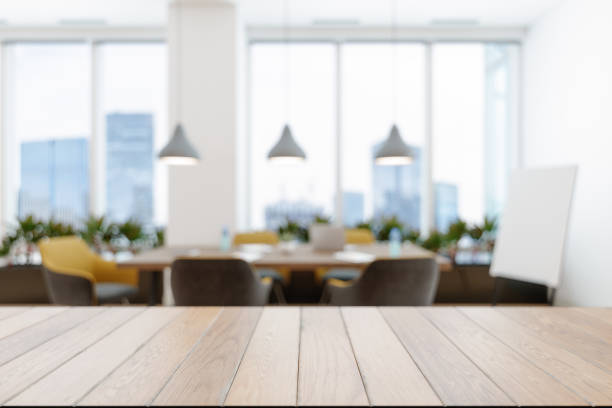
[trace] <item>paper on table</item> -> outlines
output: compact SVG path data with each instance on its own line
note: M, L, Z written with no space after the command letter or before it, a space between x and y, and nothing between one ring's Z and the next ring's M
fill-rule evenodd
M358 263L368 263L374 261L376 257L374 255L367 253L355 251L342 251L334 253L334 258L342 261Z
M237 251L232 253L233 258L238 258L243 260L249 263L251 263L255 261L260 258L261 258L261 254L257 253L249 252L241 252Z

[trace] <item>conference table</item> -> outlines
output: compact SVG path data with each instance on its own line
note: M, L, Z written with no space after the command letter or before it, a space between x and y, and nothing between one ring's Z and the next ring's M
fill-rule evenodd
M325 251L315 250L312 245L306 244L283 243L278 245L270 245L252 244L233 247L226 251L222 251L218 247L204 246L165 246L141 252L133 256L118 261L118 266L125 268L136 268L142 271L151 272L152 281L149 301L149 305L154 305L158 303L156 288L159 284L158 279L164 269L170 266L175 259L182 257L213 258L235 258L245 260L255 268L280 268L287 269L292 272L303 271L310 271L320 268L350 268L363 270L374 260L391 258L388 243L379 243L363 245L345 245L342 251ZM452 270L452 265L449 259L436 254L416 245L406 242L401 246L400 253L393 259L435 258L442 273Z
M612 404L612 309L563 308L441 307L275 307L130 307L0 307L0 404L6 406L30 405L83 406L139 406L152 405L255 406L262 405L295 406L388 406L392 405L411 406L596 406Z

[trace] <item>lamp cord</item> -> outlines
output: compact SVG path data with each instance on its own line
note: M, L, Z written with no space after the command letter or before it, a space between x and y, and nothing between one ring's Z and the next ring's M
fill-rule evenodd
M181 72L182 62L182 21L182 8L177 2L177 9L177 59L176 68L178 76L177 81L178 88L177 95L177 123L180 123L182 118L182 79L183 73Z
M397 120L398 107L397 82L397 61L398 57L397 42L397 0L391 0L391 39L392 43L391 45L392 49L391 60L392 70L391 74L392 90L392 106L393 124L396 124Z
M291 57L289 35L289 17L290 13L289 6L289 0L284 0L283 5L283 32L285 51L284 49L285 65L285 118L287 125L290 121L290 106L291 100L290 87L291 77L290 73L291 61Z

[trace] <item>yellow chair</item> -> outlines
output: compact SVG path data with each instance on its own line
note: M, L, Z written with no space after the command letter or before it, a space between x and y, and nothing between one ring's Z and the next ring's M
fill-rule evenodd
M341 268L327 269L329 268L317 268L315 271L315 281L321 284L324 280L331 279L347 281L356 279L360 275L360 271L355 269ZM375 238L373 233L369 229L361 228L345 229L345 241L347 244L358 245L367 245L375 243Z
M91 305L101 303L121 301L137 293L139 275L137 269L118 269L115 262L107 261L91 251L87 244L80 238L76 236L43 239L38 245L41 255L44 272L50 297L53 303L72 305Z
M278 234L272 231L257 231L253 232L248 232L238 233L234 235L233 246L253 244L278 245L279 241ZM276 269L260 269L256 270L260 277L265 278L270 278L274 281L273 291L279 303L286 303L282 286L278 283L283 283L287 284L290 282L291 272L289 268L278 268Z

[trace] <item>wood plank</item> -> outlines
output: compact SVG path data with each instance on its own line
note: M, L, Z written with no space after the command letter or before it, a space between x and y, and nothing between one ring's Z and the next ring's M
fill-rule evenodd
M198 344L176 372L154 401L153 405L221 405L225 399L248 343L261 313L261 308L244 308L230 307L223 310L202 341Z
M504 307L498 309L503 313L519 323L531 329L547 341L563 347L586 360L612 372L612 354L610 344L597 337L594 336L555 313L541 313L534 308L516 308Z
M0 320L4 319L11 316L21 313L29 309L28 307L12 306L1 306L0 309Z
M206 332L208 328L220 312L220 308L214 307L188 308L173 321L159 332L146 344L80 401L78 405L149 405L179 365Z
M594 314L585 313L581 311L583 309L573 307L569 308L563 307L554 307L548 311L554 315L552 317L556 319L563 319L568 325L577 330L582 330L593 336L602 340L612 346L612 314L607 321L602 313Z
M0 321L0 339L17 332L27 327L42 321L67 309L64 307L36 307L27 310L21 313L15 314Z
M444 335L414 308L394 307L378 308L387 321L445 405L456 406L460 405L475 406L507 406L516 404L471 361Z
M71 328L103 311L100 309L88 307L82 307L80 308L71 308L38 323L30 326L0 340L0 365L5 363Z
M545 405L587 405L586 401L549 375L493 336L457 310L453 308L423 308L419 310L483 371L516 402L520 405L540 406Z
M108 334L129 319L144 311L144 308L128 307L113 307L106 310L83 323L46 342L4 365L0 367L0 404L12 398L29 386Z
M297 398L297 383L300 329L300 309L296 307L267 307L263 312L229 392L225 405L255 406L288 406L295 405Z
M605 322L612 322L612 308L596 307L577 307L573 308L581 313L586 314L593 317Z
M148 340L180 312L180 308L149 308L110 334L28 388L9 401L6 405L73 405L91 389Z
M612 405L612 374L593 365L563 348L555 345L536 335L532 331L516 322L494 309L488 308L476 308L472 307L459 309L470 318L531 362L545 371L567 386L591 404L598 405Z
M441 405L441 402L421 372L376 308L360 308L353 307L341 309L344 320L370 403L375 406L408 405Z
M369 405L368 399L364 387L348 336L344 328L339 309L331 307L322 307L318 308L302 308L302 327L300 349L298 388L298 405Z

